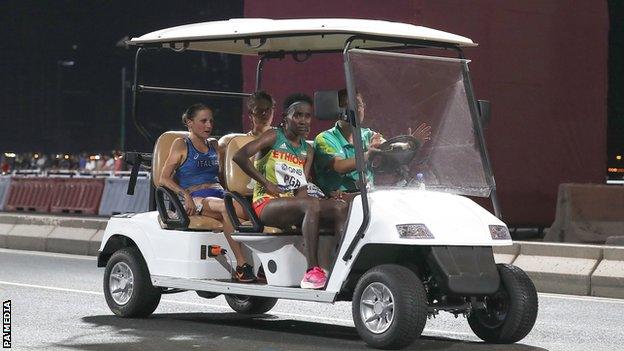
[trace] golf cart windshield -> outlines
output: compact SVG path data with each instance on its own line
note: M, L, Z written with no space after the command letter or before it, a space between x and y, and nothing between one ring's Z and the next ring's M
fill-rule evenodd
M363 136L380 133L386 141L367 162L368 171L372 171L374 178L373 184L368 184L371 190L380 189L417 187L432 190L473 196L488 197L493 187L485 170L476 109L473 98L468 96L467 60L353 49L348 52L354 84L358 95L358 115L363 119L361 123ZM424 130L423 137L413 132ZM425 138L427 127L430 127L430 135Z

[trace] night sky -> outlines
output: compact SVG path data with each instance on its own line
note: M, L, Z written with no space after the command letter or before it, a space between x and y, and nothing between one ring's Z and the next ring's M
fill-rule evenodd
M107 152L121 147L121 69L126 66L128 82L132 78L134 47L129 50L115 45L123 38L136 36L167 27L197 22L243 17L243 1L239 0L158 2L106 1L12 1L0 1L0 20L3 39L0 43L0 152ZM162 52L146 55L143 83L179 87L240 91L242 86L240 58L235 56L195 53L177 54ZM142 96L138 116L154 136L165 130L181 128L179 117L187 105L201 101L217 107L215 135L241 129L241 101L147 94ZM609 164L614 165L615 155L624 153L624 1L609 0L610 30L609 39L608 154ZM153 145L140 136L130 118L131 95L128 88L124 146L126 150L150 151Z
M615 160L616 155L624 155L624 1L618 0L609 0L610 27L609 34L609 64L608 62L609 76L608 105L608 129L607 133L608 147L608 165L614 167L622 167L623 163Z
M0 151L31 152L105 152L121 147L121 125L120 110L122 92L121 71L124 66L128 69L128 81L132 79L134 50L115 46L121 38L137 36L162 28L196 22L242 17L243 9L242 1L181 1L175 2L67 1L5 1L0 4L0 20L2 31L0 75L2 82L0 93ZM143 81L148 84L161 84L167 86L241 91L240 59L234 56L194 53L179 55L162 52L147 54ZM212 100L196 97L177 97L149 94L141 100L139 115L152 134L158 135L163 130L182 127L180 117L186 106L198 101L215 105ZM241 101L221 101L217 106L217 129L215 133L240 129ZM126 150L151 151L152 146L139 135L133 125L130 116L131 93L127 89Z

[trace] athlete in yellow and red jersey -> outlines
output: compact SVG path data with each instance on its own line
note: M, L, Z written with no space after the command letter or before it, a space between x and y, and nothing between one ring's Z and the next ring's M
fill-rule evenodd
M308 176L313 160L313 148L305 142L305 136L309 133L312 114L312 101L307 95L298 94L287 97L284 106L284 119L280 128L268 130L239 150L233 159L249 176L256 180L253 199L253 207L261 221L267 225L284 228L300 224L305 244L305 252L308 263L308 268L301 282L301 288L323 288L326 282L326 274L318 265L318 244L319 224L321 220L328 220L334 223L335 235L341 235L347 212L347 207L344 201L332 199L321 199L307 195ZM258 154L255 168L248 158Z
M270 151L256 161L256 167L264 176L269 182L276 185L280 191L279 197L283 197L294 196L296 191L301 188L307 186L306 172L305 168L308 152L311 148L302 137L298 142L298 146L293 145L286 137L282 128L275 129L275 141L272 146ZM260 218L263 207L276 196L269 193L264 186L257 182L254 187L253 202L253 207Z

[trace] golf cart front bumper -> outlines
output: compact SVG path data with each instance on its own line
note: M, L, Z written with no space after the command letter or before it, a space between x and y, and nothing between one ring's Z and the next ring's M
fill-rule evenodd
M451 294L464 296L485 295L492 294L498 290L500 282L499 275L494 261L493 252L491 247L470 246L433 246L430 251L427 260L429 266L437 283L439 288Z

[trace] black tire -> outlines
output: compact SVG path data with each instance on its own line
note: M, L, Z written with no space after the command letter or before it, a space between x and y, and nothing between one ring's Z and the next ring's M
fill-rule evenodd
M205 291L196 291L197 295L203 298L208 299L212 299L217 297L221 295L220 293L216 293Z
M518 267L507 264L497 264L498 271L501 279L501 285L496 293L486 298L486 310L474 310L468 318L468 323L475 334L483 340L490 343L505 344L514 343L524 338L531 330L536 320L538 309L538 299L536 290L534 285L526 273Z
M372 347L384 349L399 349L409 345L422 334L427 318L427 302L426 293L422 282L414 272L405 267L392 264L387 264L374 267L369 270L359 279L354 292L352 304L352 313L357 332L364 341ZM379 282L389 290L393 299L392 317L388 324L388 315L384 316L387 329L375 332L369 329L364 320L366 313L366 308L361 306L363 292L368 295L370 291L375 291L374 287L380 287ZM377 307L378 296L375 292L375 310ZM382 323L380 318L377 327ZM386 298L382 296L380 301ZM372 314L370 318L375 318Z
M104 275L103 283L105 299L109 307L114 314L121 317L133 318L148 317L157 307L161 297L161 293L160 289L153 286L150 279L150 275L146 264L139 250L135 247L127 247L117 251L112 255L107 264ZM124 263L130 270L133 277L133 289L127 302L121 303L116 302L111 291L110 284L110 278L113 267L119 264L122 267Z
M226 294L224 296L228 304L232 309L238 313L245 314L263 314L269 311L274 307L278 300L275 298L263 297L240 295L230 295Z

